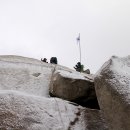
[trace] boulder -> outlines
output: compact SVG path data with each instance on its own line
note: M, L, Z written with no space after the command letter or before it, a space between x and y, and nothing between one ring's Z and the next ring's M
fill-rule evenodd
M110 60L105 63L102 67L96 74L96 75L94 79L95 82L96 92L100 107L103 112L106 119L108 123L109 127L110 130L130 130L130 56L122 58L119 58L115 56L113 56Z
M61 99L55 98L49 98L37 96L35 96L11 90L1 90L0 93L0 129L3 130L100 130L107 130L107 126L106 126L101 114L99 110L92 110L84 108L80 106L76 106L68 102Z
M99 109L98 103L96 99L95 89L94 86L93 75L90 75L77 72L70 70L72 71L62 70L56 69L52 77L50 88L50 94L53 96L55 96L66 100L73 101L81 105L92 108L96 108Z

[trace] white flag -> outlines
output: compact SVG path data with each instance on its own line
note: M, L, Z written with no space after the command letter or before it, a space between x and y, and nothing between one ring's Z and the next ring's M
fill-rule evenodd
M78 37L77 36L77 41L80 41L80 33Z
M80 34L77 38L77 41L80 41Z

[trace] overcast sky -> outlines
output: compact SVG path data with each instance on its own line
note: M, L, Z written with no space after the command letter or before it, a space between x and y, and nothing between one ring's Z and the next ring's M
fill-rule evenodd
M82 59L85 69L89 68L92 73L95 73L102 65L106 61L113 55L122 56L120 57L126 56L130 54L130 0L0 0L0 55L19 55L38 59L46 57L48 60L53 56L57 56L59 64L72 68L79 60L79 50L76 40L80 32L81 37Z

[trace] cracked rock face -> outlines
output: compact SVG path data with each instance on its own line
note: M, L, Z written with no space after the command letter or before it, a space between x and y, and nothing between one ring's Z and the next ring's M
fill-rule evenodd
M53 81L53 77L56 71L66 71L71 73L75 73L73 71L65 67L44 63L40 61L33 59L17 56L0 56L0 130L100 130L107 130L107 126L105 123L101 113L99 110L94 110L85 108L71 102L56 98L51 98L49 95L49 88ZM83 79L78 74L77 77Z
M95 85L97 97L100 105L100 107L104 114L108 122L110 130L130 130L130 56L122 58L120 58L113 56L109 61L105 63L102 67L97 73L95 79Z

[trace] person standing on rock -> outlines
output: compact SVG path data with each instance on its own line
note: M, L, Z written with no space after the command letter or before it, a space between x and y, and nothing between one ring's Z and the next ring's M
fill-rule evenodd
M58 62L56 57L51 57L50 62L50 63L55 64L59 63Z

